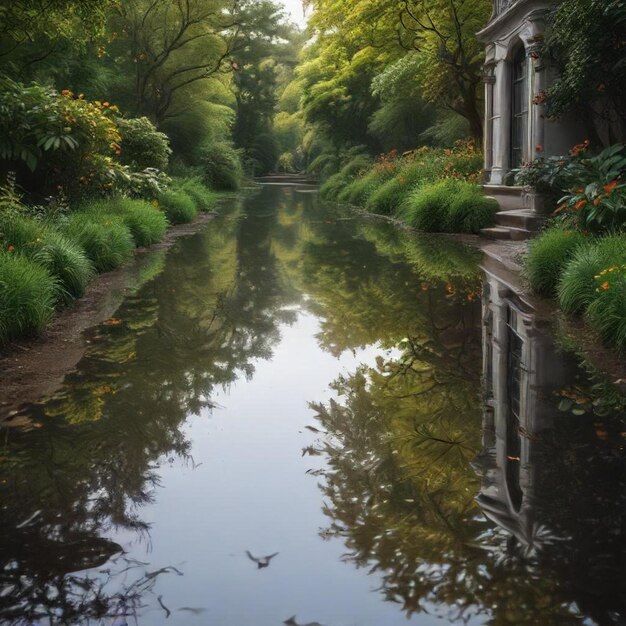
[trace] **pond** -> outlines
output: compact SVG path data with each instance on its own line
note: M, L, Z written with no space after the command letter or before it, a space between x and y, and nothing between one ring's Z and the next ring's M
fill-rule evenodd
M622 624L626 620L625 557L626 465L624 399L599 376L578 368L574 356L555 347L550 325L536 318L492 270L481 270L481 252L452 240L411 234L320 202L317 195L295 186L268 185L242 199L227 200L217 218L167 251L155 251L142 267L141 277L111 319L88 331L86 354L55 395L24 409L21 428L4 429L0 453L0 623L19 625L255 625L394 626L402 624Z

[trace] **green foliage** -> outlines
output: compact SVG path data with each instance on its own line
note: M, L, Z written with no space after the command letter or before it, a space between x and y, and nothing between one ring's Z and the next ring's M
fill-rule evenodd
M120 161L134 170L144 170L148 168L163 170L167 168L171 152L167 135L157 130L150 120L145 117L128 119L118 118L117 124L121 137L121 154Z
M118 153L120 136L115 121L115 107L110 107L108 103L90 102L65 90L60 94L52 89L35 84L30 87L3 77L0 81L0 159L10 162L17 168L18 182L30 190L43 193L52 190L56 193L60 190L66 193L102 193L113 187L120 169L113 157Z
M41 265L14 251L1 250L0 255L0 346L6 345L10 341L21 336L34 334L42 331L51 320L57 295L57 286L51 274Z
M621 351L626 350L626 264L604 268L596 277L596 296L587 309L587 313L590 324L600 335L605 342Z
M172 224L190 223L197 215L197 209L193 199L185 191L172 189L165 191L159 195L158 200L160 207L167 217L168 221Z
M89 260L80 246L60 233L53 226L22 215L4 215L0 222L0 244L4 250L10 250L16 254L20 254L40 264L54 277L58 284L58 297L66 303L73 298L82 296L86 286L93 274L93 269Z
M391 178L394 172L383 169L374 168L363 176L355 179L350 183L339 193L338 198L341 202L345 202L357 206L365 206L370 196L378 188Z
M194 202L198 210L205 212L210 211L214 208L217 200L217 195L204 185L199 177L186 178L176 179L172 187L173 190L180 190L186 193Z
M202 174L206 183L211 189L231 191L239 188L243 176L241 163L237 151L228 144L224 142L206 144L201 148L199 161L202 169Z
M626 173L626 145L617 144L604 150L598 156L573 159L568 166L571 170L570 176L574 178L578 187L570 190L560 201L562 210L576 213L581 227L597 232L618 229L626 226L626 185L623 180Z
M320 193L321 197L327 200L336 200L342 190L346 188L350 183L349 179L344 176L342 172L337 172L326 180L320 187Z
M571 260L566 266L558 286L558 296L561 309L567 314L576 314L584 312L597 296L596 276L609 267L620 266L626 262L626 237L616 234L592 240L586 245L579 247L574 254Z
M105 214L95 210L91 211L82 211L72 214L62 228L63 232L72 240L82 247L97 272L106 272L116 268L131 257L135 245L130 231L118 216Z
M63 235L53 226L23 215L3 215L0 221L0 242L4 250L11 250L16 254L20 254L42 265L57 280L59 288L58 295L66 303L72 299L82 296L93 273L93 268L81 247Z
M591 121L595 115L616 134L618 139L624 141L623 121L626 117L626 48L622 45L626 24L626 6L622 0L563 0L555 8L550 20L551 26L548 32L547 53L560 69L560 74L547 91L547 114L557 118L567 113L577 113L583 121L588 123L589 130L594 130Z
M449 207L447 231L454 233L478 234L481 229L493 226L495 219L495 215L499 210L499 206L496 200L485 196L481 187L465 182L460 182L459 190L452 198Z
M86 288L94 273L93 265L80 245L62 234L55 228L49 226L43 229L41 243L38 250L33 254L32 258L46 269L59 282L58 296L66 305L73 299L83 296Z
M524 273L530 284L531 289L536 293L552 297L556 296L557 286L565 267L577 250L584 243L585 238L582 234L575 231L554 227L544 231L541 235L531 242L529 251L524 263Z
M392 215L396 213L412 189L408 182L405 178L397 176L386 182L375 190L368 198L365 208L370 212L385 215Z
M402 217L412 226L424 232L446 232L448 227L450 208L454 195L460 193L462 187L459 181L452 179L445 179L437 183L424 185L415 189L406 200L401 210Z
M168 222L163 212L153 206L149 202L130 198L117 198L109 202L101 203L101 210L119 216L124 224L130 231L136 246L149 246L162 240L167 229Z

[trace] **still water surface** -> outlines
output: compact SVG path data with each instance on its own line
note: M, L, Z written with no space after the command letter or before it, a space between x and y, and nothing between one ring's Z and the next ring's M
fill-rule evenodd
M625 466L623 399L595 376L583 375L571 357L555 350L550 334L497 279L480 269L481 254L449 240L413 236L319 203L317 197L292 187L268 186L240 201L231 201L203 231L151 256L140 280L111 320L89 331L86 355L56 395L23 411L31 426L4 431L0 452L0 624L39 624L277 626L281 624L347 626L458 624L625 624L624 566ZM251 560L275 554L268 562Z

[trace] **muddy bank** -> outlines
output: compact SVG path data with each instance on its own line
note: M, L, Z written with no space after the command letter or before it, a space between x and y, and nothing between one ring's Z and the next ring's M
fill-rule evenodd
M194 234L213 218L214 214L201 214L191 223L172 227L167 233L163 241L148 248L140 248L135 251L135 258L114 271L98 275L89 285L84 297L78 300L70 307L59 312L44 334L37 338L27 339L12 343L0 353L0 421L5 426L20 426L20 419L16 413L22 405L32 403L54 392L61 384L66 374L72 371L83 355L86 346L84 331L110 318L119 306L125 296L137 283L142 270L149 262L151 256L172 246L179 238Z

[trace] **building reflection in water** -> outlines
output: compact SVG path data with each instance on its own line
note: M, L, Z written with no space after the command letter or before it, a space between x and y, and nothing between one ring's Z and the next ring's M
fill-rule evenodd
M626 590L624 584L626 509L623 400L607 410L606 387L595 383L579 368L571 355L557 349L552 338L550 319L534 310L497 272L487 269L483 294L483 352L484 404L482 450L473 464L481 480L481 488L476 500L485 515L509 534L504 559L532 557L547 568L582 612L601 624L624 624L626 617ZM602 413L593 407L604 407Z

